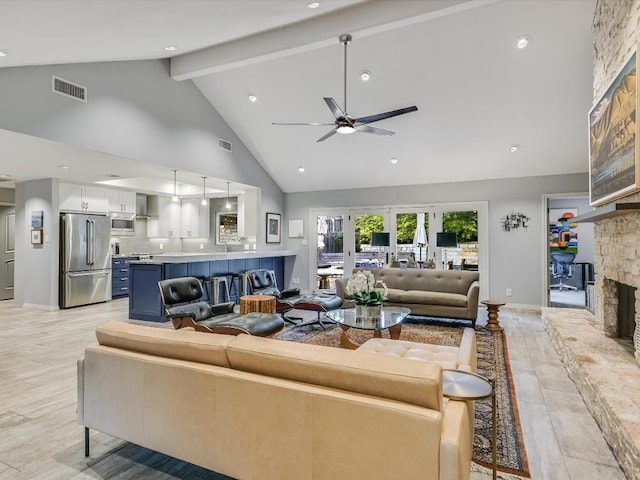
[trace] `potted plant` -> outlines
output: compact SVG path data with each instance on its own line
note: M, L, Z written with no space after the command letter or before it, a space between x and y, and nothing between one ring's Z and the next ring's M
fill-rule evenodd
M380 281L376 282L374 275L369 270L359 270L348 280L346 288L347 295L352 298L356 306L356 316L363 318L374 318L380 316L382 304L386 300L387 288L385 284Z

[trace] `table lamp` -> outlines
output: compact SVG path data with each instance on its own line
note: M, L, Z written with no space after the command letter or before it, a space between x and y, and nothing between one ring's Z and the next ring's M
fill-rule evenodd
M390 234L387 232L372 232L372 238L371 242L372 246L381 247L386 247L390 246ZM389 264L388 263L388 252L385 252L385 265Z
M436 245L438 247L457 247L458 243L457 242L457 236L455 232L437 232ZM444 251L443 265L448 265L446 251Z

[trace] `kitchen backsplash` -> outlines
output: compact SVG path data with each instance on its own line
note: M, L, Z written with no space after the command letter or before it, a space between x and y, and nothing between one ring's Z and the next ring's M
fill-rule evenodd
M169 253L212 253L225 251L225 246L215 244L215 237L197 239L187 238L183 239L155 238L149 238L146 236L147 228L147 219L143 218L137 218L136 223L135 236L131 237L112 237L111 240L112 247L115 243L119 243L119 250L120 254L136 253L148 253L152 254ZM229 245L226 251L240 251L245 250L245 244L249 245L249 249L255 249L255 239L251 239L238 245Z

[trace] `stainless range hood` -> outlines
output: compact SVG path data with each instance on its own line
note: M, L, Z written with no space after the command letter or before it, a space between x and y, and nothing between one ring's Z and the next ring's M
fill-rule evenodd
M159 216L159 195L151 195L136 193L136 218L151 218Z
M148 195L139 193L136 193L136 218L149 218L148 209Z

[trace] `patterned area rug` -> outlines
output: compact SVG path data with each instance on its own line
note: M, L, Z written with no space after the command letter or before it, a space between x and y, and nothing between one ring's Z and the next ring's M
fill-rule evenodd
M512 376L509 363L506 338L501 332L495 334L482 327L476 327L476 336L479 374L496 379L497 431L497 462L499 471L523 477L530 478L529 471ZM403 322L400 340L443 345L458 346L461 340L463 328L469 326L469 322L446 321L410 316ZM477 464L490 468L492 464L491 430L491 399L476 401L475 433L473 459ZM323 330L318 326L293 328L289 328L276 335L276 339L339 347L341 329L334 325L326 324L327 329ZM361 344L373 336L369 332L352 330L349 333L349 338ZM383 332L383 337L388 339L388 332Z

